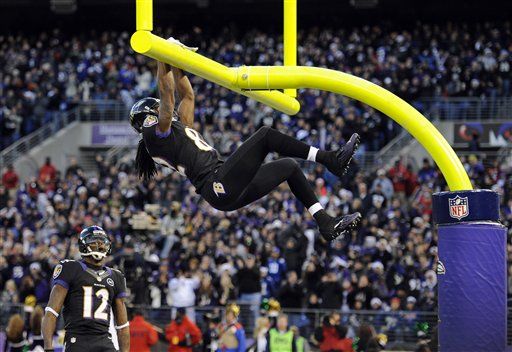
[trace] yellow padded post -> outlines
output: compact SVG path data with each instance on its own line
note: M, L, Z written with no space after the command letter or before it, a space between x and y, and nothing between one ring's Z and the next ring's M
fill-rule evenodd
M297 0L284 0L284 31L283 35L284 47L284 66L297 66ZM292 97L297 97L297 89L285 89L284 93Z
M290 115L296 114L300 109L300 103L294 98L289 96L278 90L264 90L254 91L242 90L234 85L236 78L236 74L229 69L228 67L192 51L181 47L180 45L174 44L147 31L138 31L131 36L131 46L137 52L180 68L218 84L269 106Z
M136 27L137 31L153 31L153 5L152 0L136 0Z

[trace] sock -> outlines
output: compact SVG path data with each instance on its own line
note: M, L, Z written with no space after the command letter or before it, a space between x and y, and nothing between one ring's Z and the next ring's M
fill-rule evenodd
M321 203L316 203L309 207L308 210L315 219L319 228L322 229L328 228L332 221L332 217L328 215L324 209L320 204Z
M309 211L312 216L315 216L316 213L322 210L324 210L323 206L318 202L316 202L308 208L308 213Z
M316 159L315 161L324 165L325 165L330 162L331 162L331 157L333 153L332 151L326 151L318 150L317 154L316 155Z
M319 149L311 146L308 153L307 160L310 161L316 162L317 153L319 152Z

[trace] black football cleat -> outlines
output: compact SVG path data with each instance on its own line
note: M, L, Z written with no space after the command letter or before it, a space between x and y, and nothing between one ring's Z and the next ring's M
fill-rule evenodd
M329 242L334 240L340 237L340 236L344 236L347 232L355 228L361 219L362 215L358 212L333 219L333 223L331 225L331 229L327 230L320 229L320 232L323 239Z
M356 133L354 133L346 144L338 150L336 151L332 161L332 165L326 165L327 169L332 173L338 177L342 177L347 171L351 161L354 155L357 150L360 143L360 136Z

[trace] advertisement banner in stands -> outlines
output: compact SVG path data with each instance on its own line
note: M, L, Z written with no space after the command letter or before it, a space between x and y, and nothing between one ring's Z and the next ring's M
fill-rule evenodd
M92 145L121 146L136 145L139 139L138 135L129 124L103 123L92 124L91 143Z
M479 136L478 143L488 144L491 147L500 147L512 143L512 122L491 123L479 122L468 122L464 123L455 123L454 128L454 143L469 143L475 134Z

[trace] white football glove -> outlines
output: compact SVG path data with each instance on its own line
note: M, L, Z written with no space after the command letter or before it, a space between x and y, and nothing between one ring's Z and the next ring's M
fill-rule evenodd
M169 41L171 43L176 44L180 46L185 49L190 50L194 52L196 52L198 49L198 47L192 47L186 46L186 45L182 43L178 40L172 37L170 37L166 40Z

